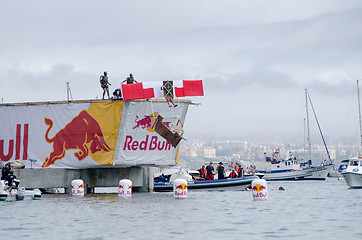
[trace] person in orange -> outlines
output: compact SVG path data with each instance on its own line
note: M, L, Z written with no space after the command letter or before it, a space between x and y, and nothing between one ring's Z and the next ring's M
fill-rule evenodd
M239 167L237 171L238 176L239 178L244 176L244 170L242 166L240 164Z
M236 175L235 169L232 169L232 170L229 175L229 178L237 178L237 173Z
M206 172L204 164L199 170L198 168L200 178L205 179L206 175Z

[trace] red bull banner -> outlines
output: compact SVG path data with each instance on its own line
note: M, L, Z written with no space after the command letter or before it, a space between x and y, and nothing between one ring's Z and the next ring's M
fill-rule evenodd
M120 147L116 149L115 158L115 164L131 166L141 164L163 166L177 164L177 157L178 147L176 148L172 147L166 140L156 133L152 127L158 114L161 114L164 118L163 123L170 127L174 124L175 125L179 122L184 123L185 117L188 107L188 102L181 102L177 103L177 107L170 108L166 102L154 102L154 103L145 101L146 102L126 102L125 105L121 122L121 127L119 132L117 145Z
M119 165L126 166L149 165L171 165L175 163L177 149L173 148L151 129L155 116L160 112L167 117L168 124L176 124L176 119L184 120L188 104L181 104L176 108L169 109L167 103L163 102L152 103L148 102L130 102L116 101L114 102L78 102L4 106L0 106L0 159L2 163L14 160L22 160L27 168L70 168L77 169Z
M123 102L105 102L91 103L87 102L85 103L41 104L0 107L0 119L1 123L0 142L0 157L2 162L6 162L12 160L23 160L26 167L41 168L88 168L100 166L109 166L114 164L114 157L119 127L123 109ZM33 159L32 163L28 160Z

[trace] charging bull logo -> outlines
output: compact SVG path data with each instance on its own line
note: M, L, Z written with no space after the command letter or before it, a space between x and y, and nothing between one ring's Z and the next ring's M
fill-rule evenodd
M177 189L183 190L181 191L185 191L187 189L187 185L183 183L175 187L175 191Z
M51 119L45 118L45 124L49 126L45 134L45 138L47 142L52 144L53 150L43 163L42 168L48 167L52 165L57 161L64 158L66 150L80 150L73 155L80 161L84 159L89 156L89 150L93 154L102 150L108 153L111 149L106 143L101 129L99 123L85 110L83 110L52 138L48 136L50 131L53 126L53 122Z
M152 122L154 121L152 121L150 116L146 116L143 118L139 120L137 119L139 118L137 115L135 121L136 125L132 128L134 129L140 127L143 129L147 128L151 128L152 126Z
M259 192L263 190L266 190L266 187L262 185L258 184L254 185L256 186L253 186L252 190L257 191L255 192Z
M124 186L120 184L119 187L119 189L124 189ZM129 185L127 189L132 189L132 185Z
M154 112L153 114L147 115L143 118L139 119L139 116L136 116L135 121L135 125L132 129L140 128L145 129L150 132L154 132L154 130L152 127L155 121L158 114L158 112ZM170 128L170 123L172 122L163 122L166 126Z
M84 183L83 183L79 185L78 184L77 189L84 189ZM74 189L74 187L72 184L71 188Z

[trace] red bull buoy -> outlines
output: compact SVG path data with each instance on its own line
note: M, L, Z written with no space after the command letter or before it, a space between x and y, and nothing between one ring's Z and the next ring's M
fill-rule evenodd
M268 197L267 183L266 180L262 179L256 179L258 180L253 180L251 185L252 191L252 195L254 200L266 200Z
M184 179L175 179L173 185L174 197L177 198L187 198L188 192L187 181Z
M127 179L123 179L119 181L119 188L118 195L120 196L124 196L131 197L132 193L132 181Z
M71 182L72 191L72 195L78 195L83 196L85 192L84 189L84 184L83 180L79 179L76 179Z

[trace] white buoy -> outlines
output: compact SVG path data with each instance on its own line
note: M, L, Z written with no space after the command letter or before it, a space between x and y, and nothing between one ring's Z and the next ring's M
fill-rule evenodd
M252 189L252 195L254 200L266 200L268 197L267 183L266 180L262 179L256 179L258 180L253 180L251 185Z
M188 192L187 181L184 179L175 179L173 185L174 197L177 198L187 198L188 194Z
M84 184L83 180L79 179L78 179L71 181L72 191L72 195L76 195L83 196L85 192L84 189Z
M127 179L123 179L119 181L119 190L118 192L119 196L124 196L131 197L132 193L132 181Z

